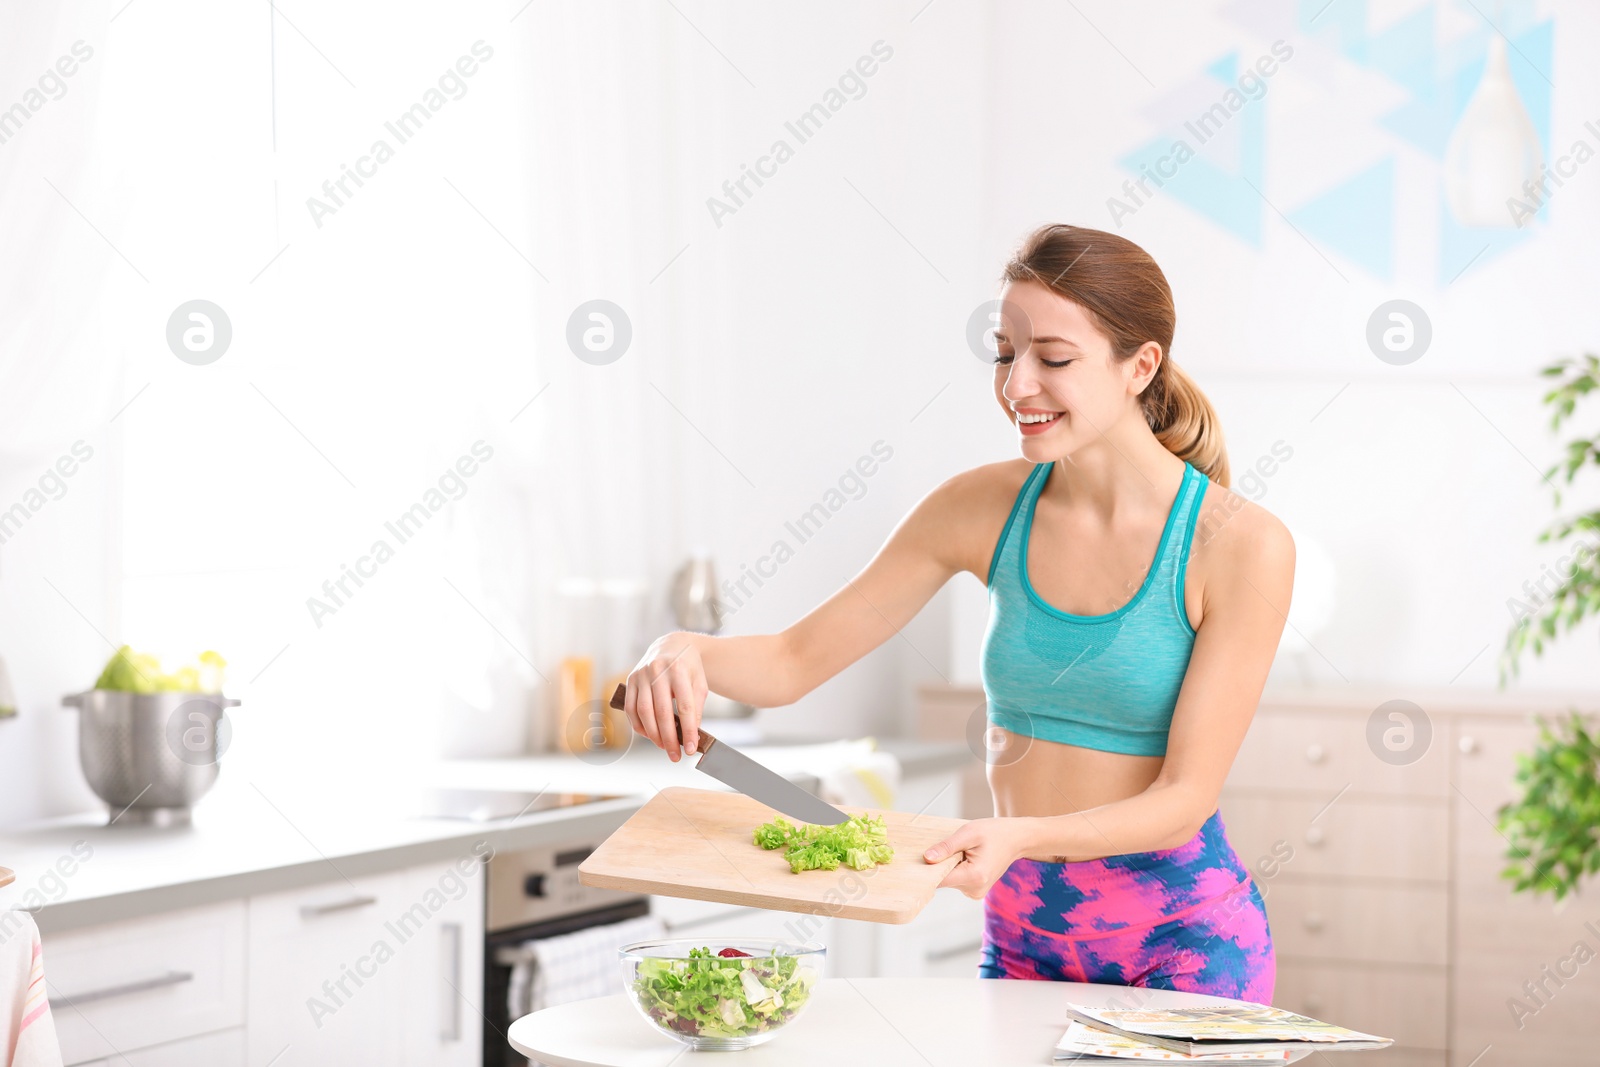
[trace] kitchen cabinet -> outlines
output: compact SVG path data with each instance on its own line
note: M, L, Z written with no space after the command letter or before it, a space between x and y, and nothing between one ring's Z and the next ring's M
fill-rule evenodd
M987 764L981 756L987 727L985 695L980 687L930 684L919 687L916 726L917 736L923 740L964 744L972 754L970 761L957 772L960 806L951 814L968 819L992 817L995 813L987 776Z
M1600 913L1581 894L1556 905L1548 894L1539 897L1511 892L1511 884L1499 876L1509 844L1494 826L1498 807L1516 798L1515 753L1531 751L1538 741L1537 725L1527 722L1457 721L1452 728L1460 803L1453 836L1457 861L1456 933L1459 950L1451 996L1460 1044L1452 1050L1451 1067L1463 1067L1489 1045L1497 1062L1549 1064L1558 1067L1595 1064L1593 1022L1600 1013Z
M320 1064L400 1061L405 1014L403 974L427 943L430 923L395 925L412 904L404 871L327 882L319 885L249 898L249 978L247 1051L249 1062L288 1067L313 1067Z
M877 931L876 960L869 977L917 978L922 977L976 977L979 962L983 925L982 901L969 898L953 890L939 890L926 908L910 923L899 926L884 926Z
M874 967L863 976L878 977L975 977L979 961L983 926L982 900L973 900L953 890L939 890L924 910L908 924L878 926L874 932ZM899 809L931 815L960 817L971 808L965 793L968 783L967 768L937 776L923 776L905 781L895 803Z
M1515 753L1532 749L1538 732L1529 712L1470 706L1458 697L1442 695L1432 701L1418 696L1432 738L1412 762L1389 762L1367 743L1380 700L1343 707L1310 708L1299 702L1264 700L1225 787L1221 808L1230 836L1262 886L1280 960L1275 1004L1396 1038L1384 1055L1405 1067L1466 1067L1473 1063L1537 1063L1563 1067L1594 1063L1590 1020L1600 1013L1600 983L1589 982L1570 959L1568 977L1551 982L1542 1007L1525 992L1523 982L1540 982L1543 966L1557 967L1580 940L1600 954L1600 938L1586 929L1583 908L1557 910L1550 899L1514 893L1500 874L1508 844L1493 826L1497 807L1515 797ZM1517 999L1537 1010L1520 1019L1510 1010ZM1289 846L1288 858L1271 858L1281 842Z
M245 1036L243 1028L238 1027L136 1050L108 1058L89 1061L79 1067L246 1067Z
M45 944L45 964L53 1015L65 1063L72 1065L125 1055L210 1032L241 1027L245 1018L245 906L241 900L217 905L186 909L147 919L105 924L50 937Z
M767 938L821 941L826 947L824 977L973 977L977 971L982 933L982 903L952 891L940 891L917 917L907 924L881 924L661 897L652 897L652 913L663 919L668 937Z
M1243 862L1259 875L1272 870L1301 879L1379 878L1383 887L1429 885L1443 889L1449 877L1450 809L1446 800L1416 800L1363 796L1351 790L1330 789L1301 793L1292 764L1285 768L1285 786L1275 792L1246 791L1226 783L1219 807L1228 837Z
M1438 691L1402 694L1423 711L1410 722L1389 717L1392 694L1351 690L1333 693L1280 691L1264 696L1224 785L1219 807L1229 838L1265 898L1277 953L1276 1005L1396 1039L1383 1060L1398 1067L1460 1067L1531 1063L1561 1067L1595 1064L1592 1020L1600 1014L1600 914L1571 897L1565 905L1517 892L1500 875L1508 845L1494 825L1498 807L1516 797L1515 756L1537 744L1536 715L1563 718L1571 706L1593 711L1594 700ZM930 687L923 692L924 720L934 736L951 735L983 701L978 687ZM1415 745L1414 751L1389 751L1385 737Z
M1271 926L1278 954L1289 958L1439 967L1447 964L1449 952L1448 892L1445 886L1421 884L1374 885L1281 880L1271 885L1269 911L1279 917Z
M1411 762L1380 760L1369 743L1370 707L1322 709L1278 705L1269 699L1262 702L1226 781L1219 807L1231 841L1263 892L1279 961L1273 1004L1396 1040L1384 1054L1429 1067L1444 1067L1450 1036L1449 1010L1451 823L1449 746L1436 730Z
M1273 1004L1304 1014L1393 1038L1396 1044L1376 1054L1383 1064L1399 1067L1445 1067L1445 1051L1448 1041L1447 987L1436 968L1316 961L1311 958L1280 955Z
M481 1064L485 882L480 868L473 867L470 874L458 878L466 863L476 864L475 856L466 861L413 868L405 874L409 885L408 899L438 905L432 916L432 926L413 938L418 955L402 965L406 976L403 1062L424 1067L477 1067Z
M46 973L65 1065L156 1067L261 1067L385 1061L434 1067L474 1067L481 1062L483 875L475 854L461 859L316 885L50 935L45 938Z
M250 990L248 1004L248 1055L251 1063L275 1062L282 1066L385 1061L426 1066L479 1063L483 924L483 877L473 858L470 876L463 878L450 861L249 898Z
M688 909L681 905L707 903L658 896L651 898L652 913L662 920L669 937L732 939L753 938L772 938L790 941L820 941L828 947L830 956L834 955L833 933L839 921L825 917L716 903L705 909Z

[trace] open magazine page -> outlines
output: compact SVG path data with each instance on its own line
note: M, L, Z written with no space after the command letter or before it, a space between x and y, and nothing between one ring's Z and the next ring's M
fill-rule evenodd
M1115 1009L1073 1004L1071 1009L1077 1014L1126 1031L1196 1041L1262 1041L1277 1040L1307 1042L1384 1041L1389 1039L1360 1032L1266 1005L1219 1005L1177 1009Z

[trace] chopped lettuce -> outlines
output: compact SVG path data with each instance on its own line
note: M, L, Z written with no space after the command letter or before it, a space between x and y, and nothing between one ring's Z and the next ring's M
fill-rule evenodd
M164 691L218 693L222 691L225 660L217 652L208 650L198 656L198 665L185 665L170 673L165 672L157 656L147 653L136 653L127 645L123 645L112 655L95 683L94 688L139 693L152 693Z
M771 822L756 828L754 832L754 843L765 849L774 849L787 843L791 835L796 831L795 827L782 817L778 817Z
M856 870L869 869L892 860L893 848L888 843L886 827L882 815L855 815L836 827L806 824L797 826L780 817L755 829L752 842L764 849L771 850L783 847L793 873L811 870L836 870L841 864Z
M644 958L638 964L632 989L639 1006L660 1026L689 1036L734 1038L750 1036L785 1024L806 1004L816 972L793 956L758 956L713 954L709 948L695 948L687 958Z

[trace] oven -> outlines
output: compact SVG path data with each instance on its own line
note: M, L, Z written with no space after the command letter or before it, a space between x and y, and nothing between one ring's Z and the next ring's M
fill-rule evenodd
M512 1020L526 1013L535 963L533 942L649 915L649 896L583 886L578 880L578 866L601 842L588 842L570 842L558 846L497 853L488 864L484 966L484 1015L483 1060L485 1067L523 1067L528 1061L510 1046L507 1037ZM615 969L620 981L621 968L618 962Z

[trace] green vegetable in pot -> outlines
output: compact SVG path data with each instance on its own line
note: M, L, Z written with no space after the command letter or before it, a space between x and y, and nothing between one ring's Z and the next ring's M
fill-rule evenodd
M164 671L158 657L148 653L136 653L127 645L123 645L114 653L95 682L94 688L147 694L166 691L205 693L221 693L223 685L223 671L227 663L218 652L208 650L199 655L197 664L185 665L170 673Z
M856 870L869 869L893 859L893 848L888 844L887 830L882 816L856 815L836 827L806 824L797 826L780 817L755 829L752 842L764 849L771 850L783 847L793 873L809 870L836 870L841 864Z

